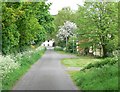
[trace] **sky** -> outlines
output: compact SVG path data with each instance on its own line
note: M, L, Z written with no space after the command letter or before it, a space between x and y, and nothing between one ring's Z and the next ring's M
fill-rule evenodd
M77 10L78 9L78 5L76 4L83 5L83 1L85 0L48 0L48 4L50 1L52 4L50 8L50 13L51 15L55 15L58 14L58 11L65 7L69 7L73 10Z

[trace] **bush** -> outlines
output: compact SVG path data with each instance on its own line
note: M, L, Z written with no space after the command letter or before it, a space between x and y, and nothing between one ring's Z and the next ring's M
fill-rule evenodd
M53 49L56 51L63 51L63 48L59 46L57 46Z
M73 44L73 38L71 37L68 42L67 49L67 51L71 53L76 53L76 41L74 41L74 42ZM72 46L74 45L74 47ZM74 48L74 52L73 51ZM75 37L74 39L75 40Z
M93 67L97 68L102 67L107 64L112 65L118 62L118 58L114 57L115 58L107 58L95 63L91 63L84 67L82 70L89 69Z
M85 90L110 90L114 92L114 90L118 90L118 61L116 64L112 65L107 64L102 67L96 68L97 67L92 67L92 68L84 70L85 71L76 72L72 74L72 77L76 84L80 89L80 90L84 90L86 92Z

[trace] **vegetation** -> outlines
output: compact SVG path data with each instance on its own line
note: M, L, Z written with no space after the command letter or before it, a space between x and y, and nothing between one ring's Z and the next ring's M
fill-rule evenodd
M37 48L33 50L32 50L22 53L17 54L16 57L11 55L12 56L7 56L5 57L1 56L2 61L0 61L1 65L0 63L0 69L2 72L2 76L1 74L2 80L2 90L10 90L14 85L17 81L18 80L19 80L22 75L27 72L27 71L30 67L30 66L36 62L43 54L45 50L46 49L42 47L38 47L40 48Z
M88 40L84 43L83 43L81 47L82 47L82 46L87 48L91 46L93 47L93 49L99 48L102 52L103 50L103 55L101 56L105 57L110 56L111 52L115 50L118 45L118 38L117 31L118 33L117 27L118 21L117 23L118 19L118 16L117 11L118 13L117 3L112 3L108 2L110 3L102 2L93 2L91 3L85 3L85 7L80 7L78 13L78 17L80 17L81 15L81 17L78 22L80 24L78 32L81 36L79 37L82 41L83 38L83 40L87 39Z
M67 52L75 53L77 51L78 54L89 55L89 57L87 56L77 58L73 59L64 59L60 62L63 64L67 67L78 67L83 68L79 71L70 71L70 74L74 81L81 90L118 90L118 59L119 55L118 46L118 19L118 3L112 2L106 2L102 1L100 2L86 2L85 1L84 6L79 6L79 8L76 12L72 12L70 8L63 8L58 14L55 18L54 22L57 30L61 29L58 27L62 25L67 21L71 21L75 23L77 27L77 29L75 32L76 37L69 37L67 45L68 50ZM60 42L58 38L56 39L58 42L58 46L65 47L65 40L61 41ZM95 55L96 51L98 53L99 51L100 55L98 56L102 57L101 59L90 57L91 55ZM77 50L74 48L78 48Z
M72 58L68 59L64 59L60 62L63 64L68 67L78 67L82 68L86 66L87 65L97 62L101 61L99 60L101 59L96 59L92 57L81 56L78 58L74 58L70 59Z
M55 16L54 17L55 30L54 37L56 38L57 31L59 30L59 26L65 25L63 24L67 21L75 22L73 21L74 19L74 12L68 7L66 7L64 8L58 12L59 13ZM58 38L58 40L59 40L59 39Z
M86 54L89 53L89 49L91 48L92 50L91 54L95 54L93 53L96 52L96 49L99 49L100 55L100 57L107 57L112 56L112 52L118 48L118 31L117 27L118 23L118 3L112 2L107 2L107 3L103 1L104 2L85 2L84 6L79 6L79 7L78 11L74 12L72 12L70 8L65 8L61 10L55 18L54 22L57 29L59 29L59 26L63 25L65 22L66 21L73 21L77 26L77 30L75 34L77 38L76 40L75 38L75 42L78 42L78 45L74 45L75 47L73 48L71 44L71 43L75 43L71 41L68 44L69 47L70 45L70 49L67 50L72 53L75 51L73 49L78 46L81 50L83 50ZM59 46L65 46L65 41L63 40L62 42L58 40L57 39ZM64 15L66 16L61 16Z
M55 16L50 15L49 10L51 4L47 4L45 0L41 0L38 2L22 2L23 0L20 2L2 2L2 15L0 15L0 19L2 18L2 29L0 29L0 55L0 70L0 84L2 81L2 89L5 90L11 89L15 83L30 67L33 64L39 59L44 52L46 48L39 47L43 41L52 37L56 40L56 44L55 51L68 51L65 53L74 53L88 55L94 55L95 52L99 52L101 59L93 57L87 56L81 57L74 59L63 59L62 62L65 66L70 67L82 67L81 71L71 71L70 73L73 79L80 89L85 90L118 90L118 60L120 45L119 41L118 24L118 3L112 2L103 2L105 1L97 2L85 2L83 6L79 6L78 10L73 12L69 7L64 8ZM34 48L31 50L30 48ZM1 11L1 6L0 9ZM1 83L0 86L1 88Z
M11 88L15 83L27 70L31 65L39 59L45 50L43 47L40 47L38 46L40 46L42 42L49 38L49 35L53 33L54 31L53 17L49 12L49 8L51 4L46 3L46 1L44 0L39 1L41 2L15 2L4 2L0 3L2 7L2 29L0 29L0 64L0 84L1 84L2 81L2 89L5 90L11 89ZM31 46L34 49L32 50L31 51ZM0 89L1 89L1 85L0 85ZM1 6L0 9L1 11ZM2 36L1 34L2 31ZM38 47L39 47L39 48L35 48Z
M83 91L92 90L118 90L118 59L116 58L99 59L91 59L87 57L85 59L85 57L82 59L66 59L62 61L63 64L68 67L81 67L83 68L79 71L69 71L69 73L77 86L78 86L80 90L85 90Z
M53 49L56 51L63 51L63 48L59 46L57 46Z
M49 36L46 36L50 34L54 31L53 18L50 14L48 10L49 10L50 4L46 4L44 0L40 2L2 2L2 12L3 10L2 19L2 54L6 55L7 54L16 53L21 52L27 49L32 44L36 45L39 44L39 45Z
M58 45L62 47L65 47L66 45L66 40L62 40L61 42L61 38L60 40L58 35L58 37L55 35L60 33L58 31L60 30L60 26L63 26L66 21L68 21L74 23L76 25L73 20L74 20L74 13L69 7L65 7L67 8L64 8L58 12L58 13L54 18L55 30L55 34L54 35L56 36L54 36L56 40L57 44ZM66 32L67 32L67 31L66 30ZM64 33L64 35L65 35L65 34ZM69 36L70 36L70 35L69 34ZM63 37L62 36L62 38L63 38Z
M118 62L118 58L107 58L100 61L101 62L96 62L93 64L91 63L84 67L82 70L89 69L93 67L97 68L102 67L107 64L109 65L113 65L117 63Z
M67 49L68 45L68 41L70 37L75 35L75 32L74 32L77 27L75 23L68 21L66 21L63 26L60 26L60 28L56 36L60 39L59 40L63 41L64 42L65 42L66 47L66 51L69 51Z

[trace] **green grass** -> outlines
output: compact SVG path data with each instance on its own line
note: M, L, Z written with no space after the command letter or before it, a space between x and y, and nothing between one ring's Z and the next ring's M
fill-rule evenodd
M79 89L84 90L112 90L114 92L113 90L118 90L118 60L114 58L109 58L101 60L102 61L98 63L94 63L90 64L93 66L91 67L82 69L84 70L78 71L69 71L69 73L71 76L71 77L76 85L77 85ZM99 63L99 67L98 65Z
M114 90L118 90L118 60L117 58L113 58L97 59L92 57L88 57L82 56L78 58L66 59L64 59L60 62L67 67L79 67L83 68L79 71L68 71L68 72L76 85L77 85L80 90L88 91L89 90L112 90L114 92Z
M100 59L96 59L92 57L88 57L82 56L78 58L66 59L64 59L60 62L63 64L68 67L84 67L89 64L92 63L94 63L100 61Z
M66 66L69 67L83 67L87 65L88 64L93 63L100 60L101 59L95 59L94 57L90 56L79 56L79 58L69 58L71 59L65 58L67 59L62 59L61 63ZM76 54L63 51L57 51L58 53L65 54L76 55L78 57Z
M31 54L30 58L27 58L27 55L22 57L23 58L19 61L17 62L21 62L21 67L18 69L16 69L12 72L8 73L4 79L3 78L2 85L2 89L5 90L12 90L12 89L15 84L21 77L21 76L25 74L31 66L33 64L42 56L45 51L46 50L41 50L43 51L39 51L33 54Z
M117 63L113 65L105 65L104 67L100 68L94 68L88 69L84 71L74 72L75 71L69 72L72 78L76 84L79 88L79 89L86 90L118 90L118 70Z

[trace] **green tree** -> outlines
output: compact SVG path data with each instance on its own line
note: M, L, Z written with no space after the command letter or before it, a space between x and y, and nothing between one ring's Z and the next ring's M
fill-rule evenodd
M3 40L2 45L3 49L2 50L3 54L11 53L14 52L23 51L30 46L33 42L37 45L38 44L40 45L43 40L47 39L48 35L52 34L52 32L54 32L53 18L48 11L51 4L47 4L46 5L45 0L42 1L38 2L3 2L2 7L3 14L2 17L3 17L2 20L2 42Z
M53 35L54 39L55 38L58 45L60 44L62 44L60 45L64 47L65 43L65 41L62 41L62 42L57 38L56 37L57 32L58 33L60 26L64 25L65 22L68 21L74 22L76 18L75 14L71 9L70 7L66 7L64 8L58 12L58 14L54 16L54 19L55 31Z
M117 27L118 14L116 13L118 12L117 3L109 2L110 3L106 2L93 2L95 3L86 2L84 6L79 8L78 14L81 14L77 16L79 16L79 20L77 20L77 24L81 24L78 26L80 30L78 32L80 37L78 38L84 39L88 39L88 40L84 46L87 47L89 47L93 45L95 47L99 47L103 49L103 57L109 56L108 55L108 53L110 53L114 50L116 49L117 45L118 38L117 35L118 34Z
M10 52L14 52L16 47L18 46L19 42L19 37L20 35L17 29L17 25L15 24L16 20L16 14L13 8L9 7L6 7L6 5L4 2L2 5L2 12L3 10L2 19L2 50L3 54L10 53Z

